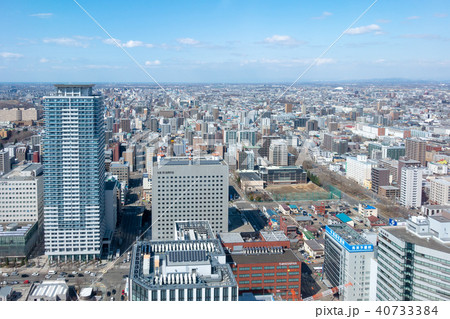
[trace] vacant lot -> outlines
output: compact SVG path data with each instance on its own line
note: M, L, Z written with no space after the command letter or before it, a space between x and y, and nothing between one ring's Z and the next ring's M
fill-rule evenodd
M318 186L310 182L308 184L304 184L282 185L273 185L267 186L266 190L271 193L276 194L298 193L303 193L320 192L327 193L325 190Z

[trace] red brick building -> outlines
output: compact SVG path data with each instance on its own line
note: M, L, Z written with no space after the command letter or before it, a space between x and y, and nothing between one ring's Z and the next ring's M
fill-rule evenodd
M227 248L231 252L235 251L236 248L240 250L244 250L248 248L260 248L281 247L285 249L290 249L290 242L288 238L280 231L274 232L260 232L256 238L249 238L242 235L238 233L220 233L219 236L223 247Z
M291 250L286 250L281 253L249 254L230 254L232 262L231 266L239 287L239 293L250 292L257 294L275 294L285 300L301 300L301 262L294 254Z

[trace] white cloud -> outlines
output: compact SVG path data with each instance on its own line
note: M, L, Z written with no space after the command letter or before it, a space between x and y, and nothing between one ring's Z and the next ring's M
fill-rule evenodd
M62 37L64 38L47 38L43 40L44 43L51 44L56 44L65 46L82 47L86 48L88 45L88 44L74 39L72 38L68 38Z
M8 59L9 58L20 58L24 56L22 54L7 52L0 52L0 57Z
M375 21L379 23L384 23L385 24L386 23L390 23L391 21L392 20L384 19L379 19Z
M155 60L153 61L146 61L145 64L147 66L161 65L161 62L159 60Z
M348 29L345 33L347 34L354 35L364 34L374 32L379 32L381 31L381 27L380 26L375 24L371 24L371 25L364 26L353 28Z
M308 65L314 62L317 66L336 63L337 61L331 58L321 58L316 60L310 59L285 59L287 60L273 59L263 58L256 60L257 59L244 60L240 62L241 66L251 64L256 64L275 65L283 67L293 67L301 65Z
M327 17L333 15L331 12L323 12L321 16L316 17L312 17L312 19L319 20L325 19Z
M121 45L121 41L119 39L107 38L108 39L104 39L103 42L103 43L113 45L118 45L115 43L119 43L117 44Z
M145 44L141 41L139 41L129 40L129 41L123 44L123 46L128 48L139 47L143 46Z
M150 47L150 48L154 46L153 44L148 44L141 41L129 40L129 41L123 44L123 46L128 48L139 47Z
M272 37L268 37L264 39L264 43L272 45L294 46L297 46L304 43L304 42L296 40L297 39L290 37L292 36L284 35L273 35Z
M373 62L379 64L386 62L386 60L384 59L378 59Z
M54 14L52 13L38 13L34 14L29 15L33 17L44 18L49 18Z
M317 59L315 64L318 65L323 65L336 63L336 60L331 58L321 58Z
M49 60L45 58L42 58L38 61L41 63L45 63L49 62Z
M117 44L120 46L127 48L142 47L147 47L151 48L155 46L153 44L145 43L141 41L135 40L130 40L124 43L122 43L122 41L118 39L115 39L110 38L103 40L103 43L117 46Z
M436 17L439 18L445 18L449 15L445 13L437 13L433 15Z
M192 38L181 38L177 39L177 42L181 44L188 45L194 45L192 46L200 44L200 41L196 40Z
M411 16L406 18L408 19L406 20L416 20L421 18L418 16Z

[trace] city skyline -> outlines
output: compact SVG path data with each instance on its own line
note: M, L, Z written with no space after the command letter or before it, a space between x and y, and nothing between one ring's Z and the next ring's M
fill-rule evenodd
M101 2L78 2L160 83L195 83L216 82L239 83L293 82L373 1L337 3L326 1L315 3L286 1L281 5L273 1L239 3L235 1L223 1L192 3L180 1L175 4L136 2L126 7L113 4L106 6ZM1 25L10 32L1 35L0 56L0 75L9 82L147 82L151 81L73 1L54 3L45 1L38 4L23 2L6 4ZM374 79L396 79L445 81L449 79L450 61L446 56L450 43L445 31L450 26L446 1L421 2L417 1L397 1L393 3L378 1L317 63L299 82L344 81Z

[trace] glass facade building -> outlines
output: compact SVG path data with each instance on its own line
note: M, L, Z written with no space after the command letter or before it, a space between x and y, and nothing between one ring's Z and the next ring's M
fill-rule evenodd
M65 259L88 259L100 256L104 229L104 202L105 160L104 149L105 145L104 122L104 110L101 96L92 93L93 85L54 85L58 88L56 95L44 97L45 128L44 147L45 151L44 164L44 219L45 253L52 258Z

